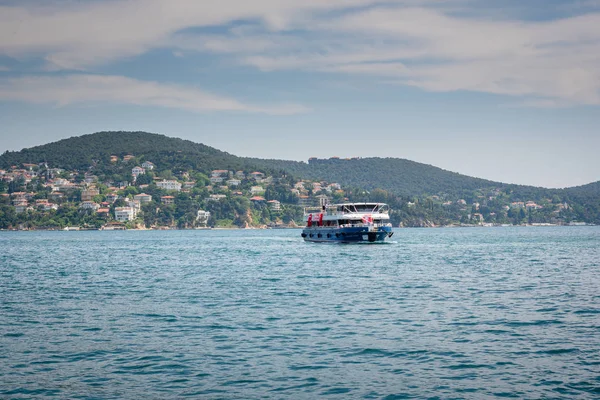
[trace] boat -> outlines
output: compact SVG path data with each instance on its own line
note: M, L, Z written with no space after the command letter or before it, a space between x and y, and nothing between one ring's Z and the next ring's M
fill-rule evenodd
M341 204L323 205L319 207L309 207L304 209L304 220L306 224L302 231L301 236L308 242L366 243L382 243L393 235L392 225L390 222L388 205L383 203L343 203Z

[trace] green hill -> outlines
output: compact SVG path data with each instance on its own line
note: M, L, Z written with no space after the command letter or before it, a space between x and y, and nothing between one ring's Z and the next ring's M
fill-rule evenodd
M142 132L100 132L66 139L14 152L6 152L0 156L0 168L6 168L24 163L48 163L50 167L72 170L83 170L99 161L108 163L112 154L121 158L129 153L157 163L167 164L173 169L187 169L191 168L203 171L209 170L215 166L234 169L243 167L247 165L246 160L208 146L177 138L168 137L164 135Z
M206 174L213 169L246 170L260 170L264 172L282 172L297 178L337 182L354 194L381 189L387 193L384 199L388 200L392 194L403 198L437 196L441 199L465 199L469 204L490 198L490 193L495 193L506 201L544 201L573 203L576 211L575 216L590 222L600 222L600 182L564 189L551 189L502 183L463 175L432 166L404 159L390 158L337 159L313 160L309 163L281 160L273 160L239 157L199 143L145 132L101 132L62 140L14 152L6 152L0 156L0 169L25 163L48 163L49 167L71 170L87 171L90 166L95 166L95 172L104 168L103 174L118 177L123 171L111 170L110 156L122 157L130 153L136 157L131 163L140 163L146 159L172 172L195 170Z
M499 186L503 184L482 179L474 178L448 171L432 166L402 159L386 158L369 158L353 160L326 160L309 164L302 162L279 160L268 160L238 157L205 145L189 141L146 132L101 132L62 140L14 152L7 152L0 156L0 169L25 163L46 163L50 166L71 170L84 170L96 162L109 163L110 156L115 155L121 158L129 153L165 166L173 170L192 169L205 172L215 169L260 169L274 171L285 171L297 177L308 179L321 179L351 187L362 188L368 190L379 188L401 195L416 195L446 193L457 194L463 191L470 191L478 188Z
M428 194L446 194L459 195L465 191L471 191L479 188L500 187L505 184L482 179L470 177L436 167L404 159L392 158L363 158L349 160L341 159L315 160L309 164L289 161L252 159L252 162L274 168L288 171L294 175L314 179L321 179L331 182L337 182L344 186L360 188L371 190L378 188L390 191L399 195L409 195L418 196Z
M333 159L319 160L309 163L283 160L248 158L239 157L199 143L147 132L100 132L70 138L47 144L12 152L8 151L0 156L0 169L25 163L47 163L52 167L84 170L98 161L109 162L111 155L121 157L130 154L165 165L174 170L194 169L205 172L215 169L246 169L259 168L275 171L284 171L297 177L308 179L321 179L347 186L370 190L378 188L400 195L418 196L440 194L460 195L462 192L485 188L507 188L522 195L536 197L542 194L549 196L558 193L579 197L600 196L600 181L586 185L559 190L503 183L463 175L433 166L404 159L392 158Z

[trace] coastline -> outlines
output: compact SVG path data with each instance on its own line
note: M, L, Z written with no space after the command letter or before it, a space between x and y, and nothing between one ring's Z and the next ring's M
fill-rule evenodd
M235 227L218 227L196 228L173 228L169 227L151 228L110 229L94 228L87 228L67 227L72 229L61 228L53 229L0 229L0 232L40 232L44 231L69 232L109 231L188 231L195 230L212 231L233 230L237 231L248 230L299 230L304 228L297 225L297 227L251 227L247 228ZM520 227L525 228L548 227L570 227L593 226L599 225L586 223L562 224L538 223L540 224L531 224L511 225L507 224L489 225L476 225L458 224L431 226L408 226L394 227L394 229L431 229L454 228L501 228Z

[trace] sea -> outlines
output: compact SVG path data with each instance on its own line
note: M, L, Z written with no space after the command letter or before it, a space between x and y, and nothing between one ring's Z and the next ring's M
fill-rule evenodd
M600 399L600 226L576 227L529 227L397 229L390 243L358 245L304 243L298 230L85 231L75 232L0 232L0 399L54 398L59 399L388 399Z

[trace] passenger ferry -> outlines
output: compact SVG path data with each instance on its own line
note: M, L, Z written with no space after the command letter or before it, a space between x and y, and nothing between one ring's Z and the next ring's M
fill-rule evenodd
M306 225L301 234L305 241L314 242L364 243L373 243L382 242L393 236L392 225L389 216L389 207L383 203L343 203L345 204L324 205L320 207L304 208L304 219Z

